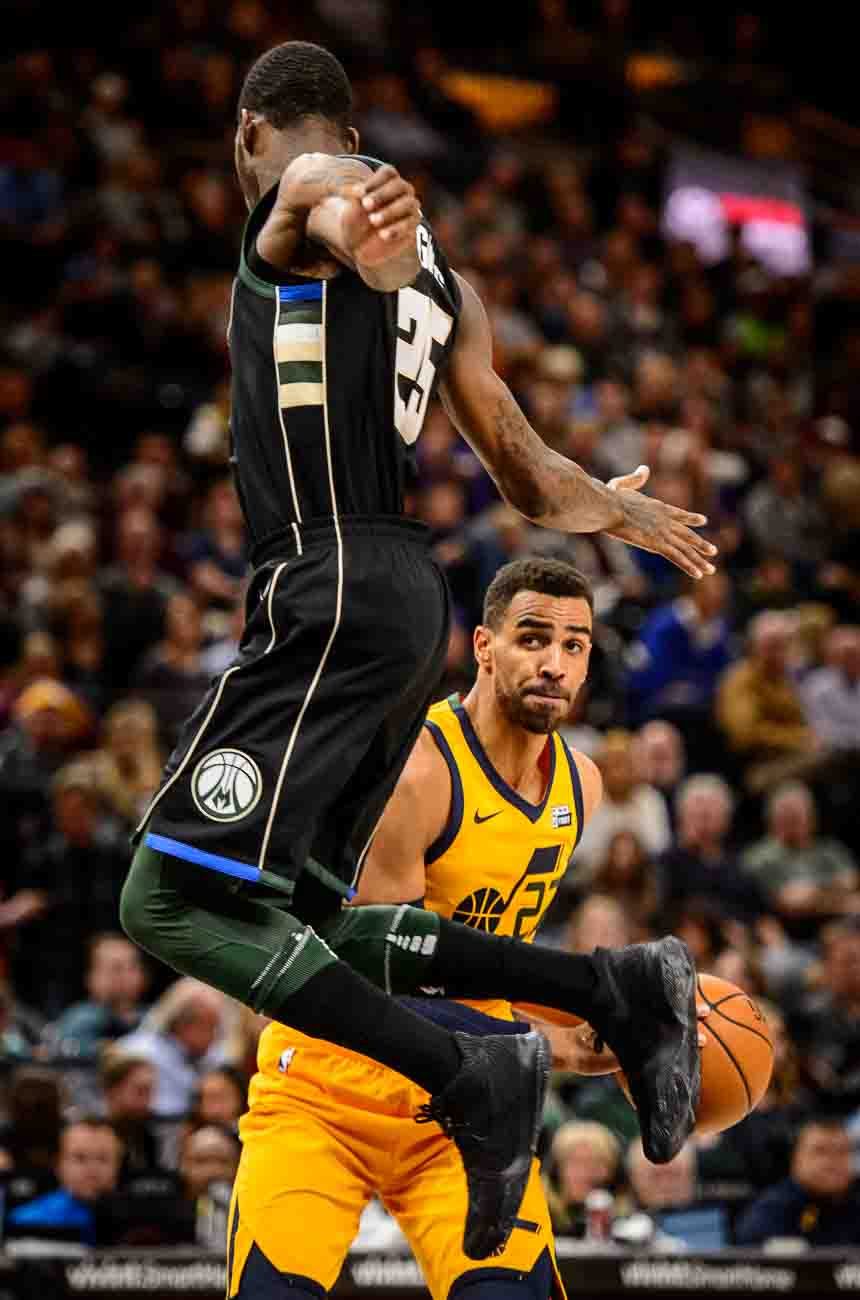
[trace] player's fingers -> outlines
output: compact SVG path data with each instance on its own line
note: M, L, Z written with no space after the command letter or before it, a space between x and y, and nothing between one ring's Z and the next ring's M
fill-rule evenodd
M650 470L648 466L642 465L630 474L616 477L610 480L607 485L612 490L617 491L622 489L627 490L639 490L647 482L650 475Z
M383 208L390 203L404 196L414 197L414 187L400 176L396 176L378 189L370 193L365 193L362 201L364 208L368 211L373 211Z
M708 520L706 516L700 513L690 512L671 505L666 505L667 510L673 519L692 528L701 527L707 524Z
M365 194L371 194L383 187L393 179L401 179L399 173L394 166L386 163L377 169L361 183Z
M690 576L697 579L703 576L700 562L696 561L682 549L668 540L664 539L654 544L653 549Z
M678 550L686 556L688 560L698 571L698 576L708 576L715 572L713 564L701 554L699 550L689 542L689 538L676 536L672 539Z
M690 556L692 560L702 568L705 573L710 574L715 571L714 566L710 561L710 557L715 554L715 548L712 547L696 534L691 532L687 529L674 527L671 531L672 540L677 546Z
M386 227L378 231L380 239L385 240L393 244L415 238L415 231L417 224L417 218L413 217Z
M374 211L369 214L369 221L375 226L381 228L391 225L398 221L412 217L417 221L420 215L417 202L413 196L404 196L394 201L389 203L382 209Z

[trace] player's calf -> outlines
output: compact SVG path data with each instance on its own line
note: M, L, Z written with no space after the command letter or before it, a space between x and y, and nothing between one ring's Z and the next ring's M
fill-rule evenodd
M467 1176L468 1204L463 1250L469 1258L480 1259L502 1252L509 1238L526 1189L539 1132L551 1061L550 1045L540 1033L475 1037L457 1032L456 1036L463 1058L462 1068L452 1081L423 1107L418 1122L437 1121L458 1147Z

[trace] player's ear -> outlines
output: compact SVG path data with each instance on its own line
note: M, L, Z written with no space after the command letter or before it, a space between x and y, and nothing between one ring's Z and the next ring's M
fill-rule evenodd
M243 108L240 113L238 128L238 141L245 154L252 158L259 143L259 120L250 110Z
M475 659L480 668L489 669L492 658L492 642L493 634L490 628L480 625L475 630L473 638L473 647Z
M353 127L348 127L347 131L346 152L350 154L355 154L359 152L359 135L357 130Z

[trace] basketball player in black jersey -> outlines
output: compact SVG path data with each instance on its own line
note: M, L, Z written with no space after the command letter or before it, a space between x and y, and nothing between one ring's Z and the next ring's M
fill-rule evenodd
M232 427L236 479L254 549L246 622L238 658L216 681L186 726L143 823L121 903L128 935L163 960L286 1024L375 1058L432 1093L432 1112L462 1152L470 1192L464 1252L479 1259L501 1248L512 1230L536 1140L549 1057L541 1035L471 1038L424 1019L388 995L442 986L450 997L513 997L572 1011L590 1022L622 1063L639 1109L646 1152L653 1161L669 1160L690 1132L699 1083L693 966L678 940L573 957L470 930L419 908L347 908L370 838L422 724L442 668L448 635L449 595L422 528L401 515L406 468L434 390L513 506L538 523L571 531L602 531L664 555L694 577L711 571L712 546L691 530L706 520L641 495L647 469L605 486L544 446L493 369L488 319L472 288L450 270L409 186L393 168L358 155L349 84L337 59L317 46L291 42L264 53L248 74L240 99L235 166L250 211L233 296L229 340L233 368Z

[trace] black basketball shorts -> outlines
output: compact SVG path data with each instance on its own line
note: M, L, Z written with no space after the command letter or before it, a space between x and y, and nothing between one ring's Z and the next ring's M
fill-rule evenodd
M414 743L439 684L447 649L450 597L445 579L429 552L427 529L406 519L344 517L336 529L330 521L292 527L254 554L256 568L248 595L246 625L237 659L212 685L182 733L139 831L154 849L247 881L276 875L290 887L311 857L349 884Z

